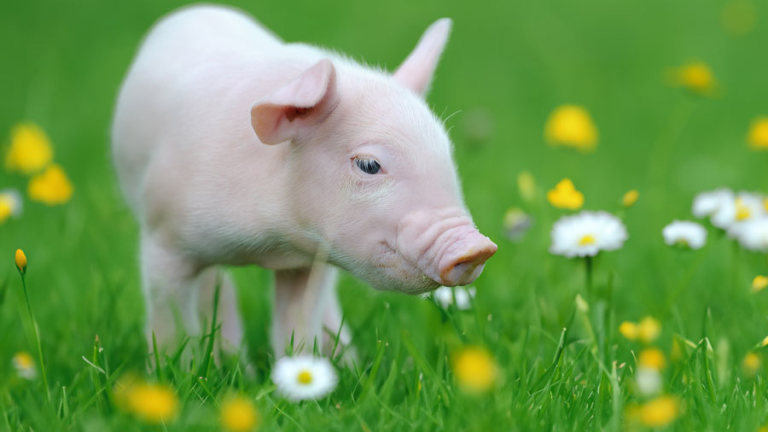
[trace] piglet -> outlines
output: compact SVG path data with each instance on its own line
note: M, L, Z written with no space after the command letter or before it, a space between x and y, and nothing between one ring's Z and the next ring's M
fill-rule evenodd
M140 260L147 315L146 332L150 342L153 332L159 345L169 348L183 335L201 335L201 317L211 314L218 267L255 264L275 272L276 287L271 340L277 356L282 356L291 337L307 346L326 343L338 331L343 344L350 342L349 330L341 328L341 313L336 295L337 267L352 273L377 289L419 294L441 286L467 285L476 279L498 247L476 229L463 201L447 130L423 100L451 29L450 19L440 19L427 29L414 50L393 74L363 65L335 52L299 43L286 43L244 13L230 8L209 5L186 7L161 19L144 40L120 89L112 130L113 157L121 189L140 226ZM220 316L223 339L229 347L239 347L244 334L230 275L221 277Z

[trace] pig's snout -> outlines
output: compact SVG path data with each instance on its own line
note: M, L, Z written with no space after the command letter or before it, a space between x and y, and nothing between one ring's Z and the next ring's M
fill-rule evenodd
M442 211L430 212L426 211L414 212L401 221L398 236L398 249L410 261L416 264L423 273L437 283L446 286L469 285L481 274L485 263L496 251L497 247L493 242L478 231L464 212L457 209L447 209Z
M446 286L461 286L470 284L481 274L485 263L497 250L497 246L491 240L476 231L466 236L470 238L461 238L455 241L455 243L449 247L440 259L439 269L440 283Z

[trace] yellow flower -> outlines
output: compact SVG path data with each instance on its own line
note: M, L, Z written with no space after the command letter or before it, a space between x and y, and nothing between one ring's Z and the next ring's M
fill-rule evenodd
M762 275L758 275L753 279L752 286L752 292L758 292L768 287L768 277Z
M21 273L25 273L28 262L27 264L27 259L25 254L22 249L17 249L15 253L15 263L18 269Z
M31 355L27 352L19 352L14 355L12 360L15 369L20 377L30 380L36 378L36 373L35 364L33 359Z
M714 89L716 85L715 79L709 66L702 62L693 62L677 69L676 74L676 82L680 85L695 93L706 95L711 93Z
M635 189L633 189L625 193L622 199L622 204L625 208L629 208L633 206L635 204L639 197L639 192Z
M760 346L763 347L768 346L768 336L767 336L761 341Z
M532 174L528 171L523 171L519 173L517 180L519 192L522 199L529 202L533 201L535 199L536 191L536 185L535 180Z
M633 341L637 339L638 335L638 327L636 323L625 321L620 324L619 331L626 339Z
M52 164L42 173L31 178L28 187L28 193L31 199L44 203L50 206L67 203L73 194L73 187L62 167L56 164Z
M598 133L589 113L584 107L573 105L561 105L554 110L547 121L545 128L545 137L551 146L560 146L571 147L584 152L592 151L596 147L598 139Z
M5 159L6 168L10 171L19 171L25 175L29 175L40 170L50 163L53 157L53 150L49 139L43 130L37 125L31 122L17 124L12 130L11 137L11 145Z
M668 425L677 418L679 410L679 401L674 396L660 396L644 404L640 407L639 414L640 421L645 425L651 427L662 427Z
M761 366L761 360L759 356L753 352L749 352L744 358L742 362L742 370L745 376L751 378L755 377Z
M495 383L498 373L497 367L495 361L490 354L484 349L476 347L466 347L456 354L453 360L453 367L454 373L462 387L471 392L477 393L485 391L491 388Z
M148 423L155 424L165 423L173 419L176 415L178 407L178 401L177 397L170 388L156 384L142 383L134 383L130 382L127 386L119 395L123 399L126 409L142 420Z
M584 201L584 197L582 193L575 189L573 182L567 178L562 180L556 185L555 189L548 191L547 195L547 199L554 207L563 209L576 210L582 207Z
M638 360L639 367L653 368L651 369L660 370L665 367L666 363L663 353L657 348L647 348L642 351L639 355Z
M751 148L756 149L761 149L765 150L768 149L768 117L760 117L752 121L748 137L748 141Z
M258 412L251 401L242 397L231 397L222 404L221 411L221 420L223 428L231 432L245 432L253 430L258 423L259 419Z
M645 317L638 325L638 338L645 343L651 343L657 339L661 331L661 327L658 321L651 317Z

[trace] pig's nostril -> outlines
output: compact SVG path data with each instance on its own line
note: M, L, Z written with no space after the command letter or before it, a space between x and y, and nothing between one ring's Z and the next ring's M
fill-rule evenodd
M482 272L485 263L496 251L495 245L492 247L487 248L475 252L459 259L451 265L447 266L441 274L443 284L447 286L466 285L474 281Z

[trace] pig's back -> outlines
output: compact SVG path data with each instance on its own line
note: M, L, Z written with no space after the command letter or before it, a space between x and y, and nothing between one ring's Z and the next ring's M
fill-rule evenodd
M227 98L226 93L243 84L238 83L243 69L254 69L254 79L258 79L258 68L284 47L283 42L250 17L232 8L208 5L195 5L172 13L159 21L146 36L122 86L117 104L113 126L113 155L121 187L134 212L140 213L141 190L153 158L159 152L173 150L159 148L165 144L183 140L184 129L190 133L215 133L205 129L204 119L195 119L196 112L203 112L218 102L215 98ZM189 131L190 125L202 128L195 131Z

